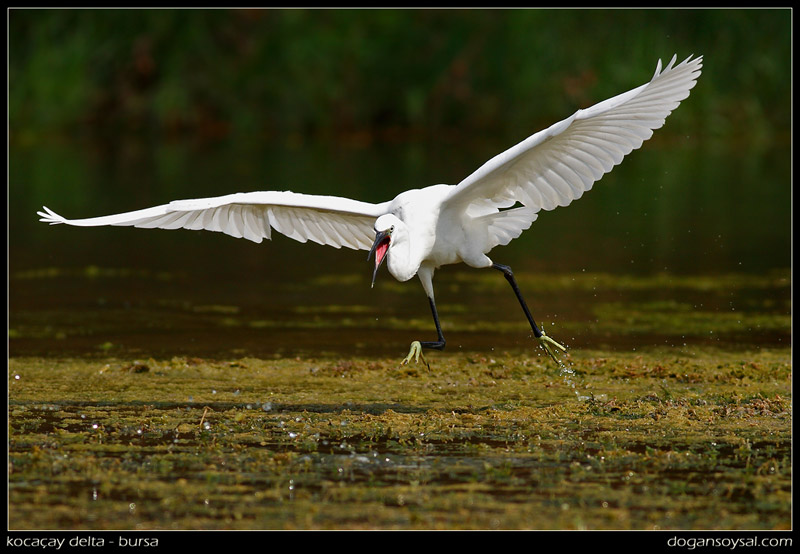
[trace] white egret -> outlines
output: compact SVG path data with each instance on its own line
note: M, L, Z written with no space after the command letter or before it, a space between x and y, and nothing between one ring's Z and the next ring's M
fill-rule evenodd
M81 226L117 225L147 228L211 230L260 243L263 238L270 239L272 229L300 242L312 241L336 247L367 250L375 256L372 284L384 260L390 273L401 282L418 275L428 299L438 337L436 341L414 341L403 363L419 359L423 348L441 350L446 346L435 304L432 278L437 267L462 262L474 268L493 268L502 272L510 284L539 343L558 364L556 350L567 350L535 323L509 267L494 262L487 255L494 247L508 244L535 221L539 211L565 206L578 198L664 123L667 116L688 96L700 73L703 57L689 58L675 66L675 55L663 71L660 59L650 82L583 110L533 135L483 164L457 185L440 184L402 192L392 200L375 205L346 198L273 191L241 193L211 198L173 201L165 205L104 217L68 220L44 206L40 222Z

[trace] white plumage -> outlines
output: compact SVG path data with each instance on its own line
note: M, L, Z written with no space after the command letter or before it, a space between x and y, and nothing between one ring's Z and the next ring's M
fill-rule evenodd
M245 238L259 244L264 238L271 239L271 228L302 243L308 240L338 248L369 249L374 237L372 225L388 203L378 205L332 196L308 195L290 192L267 191L263 192L241 193L212 198L173 201L166 205L113 215L86 219L67 220L46 207L45 212L38 212L42 221L54 224L63 223L78 226L98 226L109 225L145 228L207 230L221 232L237 238Z
M675 66L675 56L664 69L659 59L653 78L646 84L582 110L523 141L491 159L457 185L436 185L404 192L388 202L373 204L340 197L272 191L233 194L214 198L175 201L156 207L97 218L68 220L44 206L40 222L81 226L117 225L147 228L211 230L260 243L264 238L271 239L271 229L301 242L311 241L331 246L376 251L375 273L385 258L391 274L401 282L418 275L428 296L439 336L438 342L414 343L406 361L419 356L421 347L441 349L444 345L434 301L432 282L434 269L446 264L462 262L474 267L494 267L502 271L513 287L537 337L552 356L550 345L563 349L535 325L508 268L494 264L486 254L495 246L507 244L531 225L540 211L565 206L578 198L631 151L640 147L689 94L701 72L702 57L688 58Z

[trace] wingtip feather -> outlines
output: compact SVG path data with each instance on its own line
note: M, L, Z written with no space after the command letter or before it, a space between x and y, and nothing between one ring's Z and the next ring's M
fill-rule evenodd
M662 62L660 58L659 58L657 62L657 66L656 67L655 72L651 80L654 79L660 75L662 66Z
M658 60L656 69L653 78L654 79L659 76L672 70L690 64L695 65L698 70L702 67L703 55L696 56L695 58L693 53L684 60L675 66L675 63L677 59L677 54L674 54L668 64L662 68L662 63L661 59Z
M67 220L53 211L44 205L43 208L44 212L38 210L36 214L40 216L40 222L48 223L52 225L66 223Z

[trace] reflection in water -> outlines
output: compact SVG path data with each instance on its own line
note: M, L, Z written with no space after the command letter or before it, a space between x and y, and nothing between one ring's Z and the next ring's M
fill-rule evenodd
M152 206L174 200L257 190L277 190L340 195L375 202L389 199L402 190L442 182L455 183L518 138L490 144L408 143L358 147L334 143L294 146L230 143L205 150L182 143L123 143L100 147L56 145L12 149L10 172L10 248L12 349L19 352L62 351L68 344L52 339L69 337L72 351L99 351L106 342L167 353L239 348L259 354L358 349L364 351L401 352L410 341L433 333L424 294L416 280L399 285L383 270L375 290L369 290L370 265L364 253L299 243L278 235L260 245L215 233L112 228L51 227L38 223L35 211L45 204L69 218L91 217ZM567 289L543 292L534 277L597 275L770 275L790 267L790 187L788 158L781 150L750 153L746 156L693 137L655 137L569 207L541 214L533 227L510 245L492 251L492 258L531 278L527 292L536 319L556 324L552 332L573 346L590 343L624 344L627 340L607 321L610 306L638 301L669 300L701 312L748 310L755 289L758 303L771 303L770 313L789 314L789 287L735 288L708 296L699 289L671 289L659 285L634 294L599 285L594 291ZM441 269L435 285L449 348L525 347L529 338L513 297L499 278L488 292L483 284L492 280L480 270L454 266ZM13 278L42 268L58 268L49 278ZM81 274L87 266L123 272L117 276ZM664 332L639 329L656 337ZM686 341L700 336L691 330Z

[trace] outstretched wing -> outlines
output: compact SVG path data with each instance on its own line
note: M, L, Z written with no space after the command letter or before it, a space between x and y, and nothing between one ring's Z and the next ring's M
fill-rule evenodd
M504 244L529 226L540 209L549 210L566 205L578 198L633 150L640 147L689 93L696 83L702 64L702 56L694 59L689 58L674 67L675 56L663 70L660 59L651 82L582 110L538 133L491 159L455 187L445 202L447 206L469 213L480 213L482 217L505 224L503 237L491 237L494 244ZM524 207L502 212L498 208L508 208L520 202Z
M143 228L207 230L221 232L237 238L243 238L259 243L265 238L271 239L271 228L299 242L311 241L329 246L369 250L374 239L373 225L376 218L385 213L388 203L374 204L338 197L300 194L291 192L266 191L234 194L211 198L174 201L164 205L120 214L86 219L68 220L44 206L44 212L37 212L43 222L81 226L133 226Z

